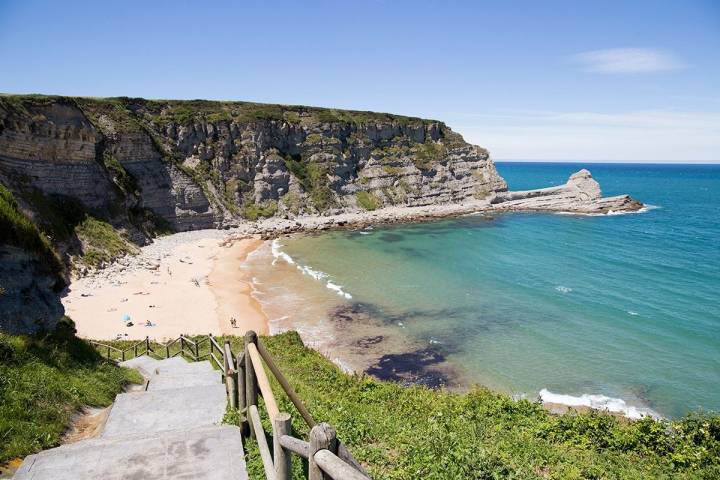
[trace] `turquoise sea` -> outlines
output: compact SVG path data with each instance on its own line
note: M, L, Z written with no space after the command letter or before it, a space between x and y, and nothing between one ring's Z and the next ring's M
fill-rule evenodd
M513 191L563 184L572 172L588 167L606 195L627 193L650 206L644 213L604 216L517 213L469 216L421 224L376 227L362 232L341 231L281 240L274 248L296 264L299 281L320 284L337 301L362 308L387 331L432 349L414 357L386 357L384 362L421 362L434 355L451 365L466 385L477 383L525 397L560 403L610 408L634 416L649 413L673 418L694 409L720 410L720 165L578 164L554 163L498 163L498 169ZM384 353L394 353L396 343L389 342Z

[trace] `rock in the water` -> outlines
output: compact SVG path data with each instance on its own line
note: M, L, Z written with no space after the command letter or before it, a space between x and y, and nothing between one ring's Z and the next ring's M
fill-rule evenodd
M636 211L642 208L643 204L626 195L603 197L598 182L593 179L591 173L585 168L571 175L566 183L560 186L533 190L500 192L490 201L494 209L499 210L524 211L557 211L588 214L595 213L600 214L612 212L627 212Z

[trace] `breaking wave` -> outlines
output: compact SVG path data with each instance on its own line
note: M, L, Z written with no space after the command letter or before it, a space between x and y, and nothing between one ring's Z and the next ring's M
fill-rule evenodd
M325 286L329 289L348 300L353 298L351 294L343 290L342 286L336 284L327 278L330 276L326 273L321 271L315 270L308 266L296 263L288 254L282 251L280 242L276 239L274 239L271 244L271 250L273 257L272 265L276 265L277 261L282 260L291 265L295 265L297 269L301 271L305 275L309 276L315 280L320 281L327 279Z
M623 400L619 398L614 398L599 394L585 394L577 396L553 393L546 389L542 389L539 393L540 399L545 403L552 403L575 407L588 407L593 409L615 413L620 413L627 418L638 419L648 416L655 418L661 418L659 414L650 409L629 405Z

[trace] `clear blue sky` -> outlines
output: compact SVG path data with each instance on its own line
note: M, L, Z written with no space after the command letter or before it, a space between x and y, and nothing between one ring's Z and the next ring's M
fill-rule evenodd
M466 1L222 1L68 1L0 0L0 92L101 96L231 99L384 111L441 119L471 141L487 147L496 159L651 161L720 161L720 1Z

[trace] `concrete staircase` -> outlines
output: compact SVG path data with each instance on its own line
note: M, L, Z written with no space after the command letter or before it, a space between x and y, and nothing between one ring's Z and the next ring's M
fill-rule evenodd
M111 409L102 433L99 437L68 444L27 457L13 478L18 480L153 479L247 479L241 433L239 427L221 424L226 408L227 397L220 373L214 370L208 361L189 363L178 357L158 361L145 355L120 364L139 370L148 381L146 391L119 394Z

